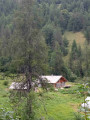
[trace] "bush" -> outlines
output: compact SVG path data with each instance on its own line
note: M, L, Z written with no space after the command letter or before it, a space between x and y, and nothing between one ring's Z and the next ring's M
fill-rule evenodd
M6 95L1 96L3 97L7 97L7 93Z
M75 115L74 120L84 120L84 118L82 118L82 117L79 113L75 113L74 115L74 117Z
M72 82L74 82L77 78L76 74L75 74L72 72L71 71L70 80Z
M5 81L4 80L3 85L8 86L9 81L8 83L8 81Z

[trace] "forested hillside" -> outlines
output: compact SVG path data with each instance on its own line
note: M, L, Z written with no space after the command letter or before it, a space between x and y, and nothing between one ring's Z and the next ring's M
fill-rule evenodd
M22 0L0 0L0 70L1 72L5 72L5 74L12 73L23 73L25 68L24 63L30 62L28 64L30 63L30 68L33 68L33 71L37 72L38 71L42 74L52 74L59 75L61 74L65 76L69 81L73 81L78 77L83 77L87 75L88 77L90 74L90 0L40 0L34 1L32 10L31 14L25 7L27 0L26 2ZM79 33L83 35L83 39L78 37L78 40L75 36L74 38L74 32L76 35ZM23 56L29 52L30 53L29 55L29 59L24 59L25 56ZM69 40L69 34L70 36L72 32L72 39ZM32 5L28 4L27 8L32 7L30 6ZM32 39L33 41L29 43L29 39ZM34 51L38 51L38 53L36 52Z

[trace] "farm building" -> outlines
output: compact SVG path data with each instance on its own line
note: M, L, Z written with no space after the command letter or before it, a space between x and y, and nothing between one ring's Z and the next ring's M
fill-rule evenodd
M66 87L65 86L66 81L67 83L67 79L62 76L56 76L52 75L50 76L41 76L42 81L43 80L47 80L47 83L51 84L56 88ZM26 92L27 88L27 84L23 85L23 83L21 82L14 82L10 85L9 89L18 90L25 90ZM39 80L37 80L33 83L32 81L32 87L33 85L35 88L36 83L38 87L41 87L41 84Z
M67 79L62 76L56 76L53 75L49 76L42 76L40 77L44 80L45 80L49 81L47 82L51 84L56 88L66 87L65 86L66 81L67 83Z

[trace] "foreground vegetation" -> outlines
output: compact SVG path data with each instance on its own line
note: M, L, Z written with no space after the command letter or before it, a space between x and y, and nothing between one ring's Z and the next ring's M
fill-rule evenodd
M75 116L78 116L78 114L77 114L81 105L84 101L84 97L81 93L80 95L79 89L80 85L78 84L72 83L68 83L66 84L71 84L72 86L71 88L63 89L58 90L60 91L55 91L51 90L46 92L46 91L41 90L40 89L38 93L34 93L34 103L33 105L34 111L33 111L35 115L34 114L34 119L37 120L43 119L48 120L60 120L58 119L65 120L76 120ZM16 118L15 116L17 116L17 118L21 118L21 120L25 120L25 116L23 116L25 111L24 104L26 98L25 97L23 102L23 99L21 103L20 102L18 108L17 113L16 115L11 111L14 111L15 112L17 108L15 105L16 104L17 106L17 101L15 96L13 96L13 102L11 102L10 98L10 94L9 85L11 84L12 80L10 77L5 77L2 81L0 78L0 110L2 109L6 111L7 112L7 116L14 116L11 120L15 118L15 120L16 120ZM8 117L7 118L1 120L8 120ZM23 117L19 116L22 115ZM81 114L80 112L79 114ZM9 113L10 112L12 113Z

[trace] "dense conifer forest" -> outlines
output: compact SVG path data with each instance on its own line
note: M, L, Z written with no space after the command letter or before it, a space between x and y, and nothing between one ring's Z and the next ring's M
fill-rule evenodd
M19 54L20 55L21 55L24 49L20 51L18 51L19 47L19 43L20 44L22 45L22 41L21 42L18 38L18 34L20 36L21 33L17 34L16 32L20 30L22 31L23 37L26 36L28 37L30 33L27 29L29 29L32 25L30 26L30 18L33 21L31 24L36 24L36 28L39 33L38 32L40 38L42 42L42 46L39 47L38 50L43 48L43 46L46 47L45 54L43 53L46 60L44 71L43 70L41 74L54 74L58 75L60 74L65 75L65 77L71 81L73 81L75 76L76 77L82 77L87 74L88 75L90 75L90 65L89 67L90 62L89 57L90 52L89 48L90 40L90 1L88 0L58 0L39 0L35 1L32 9L33 15L32 19L29 14L28 17L29 18L23 18L26 16L25 11L30 14L26 8L24 12L24 5L22 5L22 1L16 0L1 0L0 3L0 55L0 71L3 72L9 73L10 72L16 73L17 72L24 72L23 67L19 69L19 64L22 64L23 60L18 62L18 57L16 58L17 50ZM67 39L64 35L65 31L82 32L86 38L85 45L83 49L82 48L80 44L77 44L75 39L73 39L73 42L71 46L69 46L69 41ZM65 56L69 56L68 61L62 60L65 59ZM36 41L38 45L39 44L37 39ZM20 40L21 39L22 39L22 34L21 36ZM69 48L70 47L71 50L68 50ZM42 62L42 57L40 59ZM33 58L33 62L35 57ZM29 49L28 47L27 50ZM36 53L31 53L34 54ZM67 62L68 64L65 63Z

